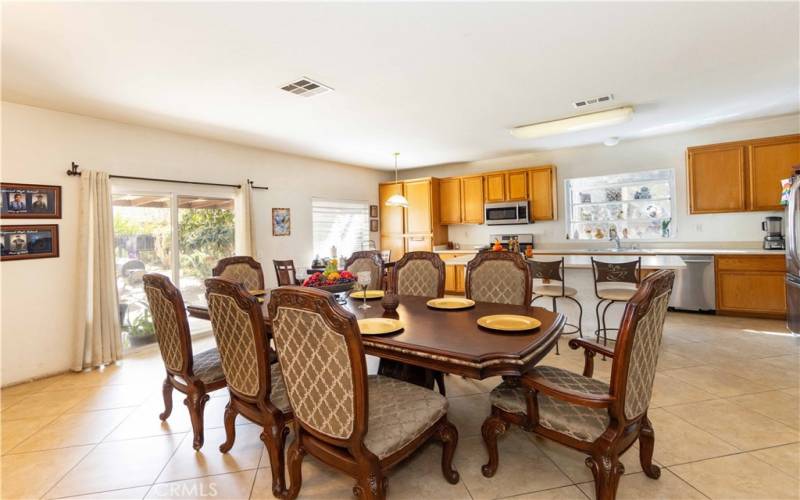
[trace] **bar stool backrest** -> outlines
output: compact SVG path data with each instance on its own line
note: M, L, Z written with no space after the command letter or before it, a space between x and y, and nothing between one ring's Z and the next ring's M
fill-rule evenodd
M552 261L543 261L527 260L530 269L532 279L539 279L553 281L558 281L561 283L562 293L562 297L565 291L564 272L564 259L563 256L560 260Z
M593 274L596 294L598 290L598 284L615 283L625 283L638 286L641 279L641 256L630 262L614 263L599 261L592 257L591 260L593 268Z

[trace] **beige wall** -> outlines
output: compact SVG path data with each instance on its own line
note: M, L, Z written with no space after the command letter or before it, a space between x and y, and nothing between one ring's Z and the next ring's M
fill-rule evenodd
M63 218L57 221L61 237L59 258L4 262L0 267L2 286L2 385L67 370L75 335L74 323L76 270L78 179L66 176L65 171L73 160L86 169L104 170L114 174L239 184L245 177L270 187L269 191L254 191L254 197L258 258L263 262L269 286L275 279L270 260L293 258L298 266L307 265L312 257L311 197L359 200L377 203L377 184L390 177L390 173L273 152L158 130L4 102L2 106L2 181L61 185L63 189ZM292 211L292 236L272 237L270 215L272 207L289 207ZM176 185L138 184L146 189L170 189Z
M546 164L555 164L558 170L558 205L559 217L557 221L517 226L455 225L449 227L449 237L453 242L483 244L488 242L490 234L511 233L534 233L535 241L547 243L566 243L564 180L568 178L612 174L631 171L670 168L675 169L677 193L674 242L756 242L763 238L759 223L770 212L696 215L688 215L685 152L687 147L728 141L788 134L800 132L800 115L788 115L774 118L732 123L681 133L621 142L615 148L599 145L544 151L522 155L401 171L403 178L430 176L446 177L486 171Z

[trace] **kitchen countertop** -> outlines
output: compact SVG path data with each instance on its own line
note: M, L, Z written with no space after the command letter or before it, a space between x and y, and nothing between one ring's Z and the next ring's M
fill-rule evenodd
M712 247L706 248L647 248L633 249L627 248L621 251L612 250L612 247L604 248L534 248L534 255L541 255L640 255L644 256L651 255L767 255L785 255L785 250L766 250L758 248L716 248ZM479 250L470 248L466 249L456 250L434 250L435 253L462 254L475 254Z
M682 259L674 255L651 255L649 256L642 256L642 269L684 269L686 266ZM592 269L591 259L588 255L565 255L565 268L570 269ZM475 257L471 254L468 254L445 261L447 265L465 265ZM627 262L631 260L630 258L622 255L603 255L602 262ZM542 260L555 260L543 258ZM535 255L533 260L537 260Z

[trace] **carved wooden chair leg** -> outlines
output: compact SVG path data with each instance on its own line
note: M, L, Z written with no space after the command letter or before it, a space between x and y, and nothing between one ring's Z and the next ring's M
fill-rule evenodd
M290 445L287 455L290 483L286 496L288 500L295 500L299 494L302 484L302 463L305 455L305 451L300 445L300 438L296 432L294 441Z
M229 401L224 412L224 425L226 436L226 440L219 448L220 452L227 453L232 447L235 441L235 423L237 412L233 407L232 402Z
M488 463L482 466L482 474L486 477L492 477L496 472L499 462L499 456L497 444L497 438L507 430L508 424L493 412L493 414L484 421L481 429L484 442L487 449L488 457Z
M264 424L264 430L260 436L266 447L269 455L272 478L272 494L277 498L284 498L288 493L286 488L284 470L285 470L284 455L285 443L289 430L283 423L279 421Z
M194 436L193 439L193 449L198 450L203 446L204 438L204 407L210 398L203 389L197 388L189 392L184 402L188 408Z
M612 452L608 454L587 457L586 464L591 470L594 477L595 484L596 500L615 500L618 485L620 478L624 472L624 467L616 453Z
M162 394L165 408L164 412L159 415L160 420L164 421L171 415L173 404L172 398L173 386L168 377L166 377L162 385Z
M642 419L642 427L639 436L639 440L640 462L643 470L647 476L653 479L658 479L661 473L660 468L652 463L652 458L654 450L654 443L655 439L654 432L652 425L646 414Z
M458 483L460 477L458 472L452 468L452 464L458 441L458 432L456 427L445 419L440 425L437 434L439 439L443 444L443 450L441 466L442 466L442 472L446 480L452 484Z
M444 373L440 371L433 371L433 377L435 381L441 395L446 397L446 390L444 378Z
M387 479L383 474L376 459L375 463L366 468L363 473L358 477L356 486L353 487L354 496L360 500L385 500L387 489Z

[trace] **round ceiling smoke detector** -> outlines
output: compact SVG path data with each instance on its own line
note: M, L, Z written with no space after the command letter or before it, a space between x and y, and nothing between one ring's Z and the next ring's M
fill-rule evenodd
M619 137L608 137L610 138L606 138L603 142L603 144L610 147L612 146L616 146L619 142L620 141Z

